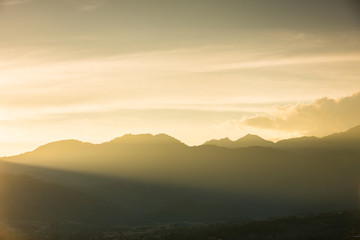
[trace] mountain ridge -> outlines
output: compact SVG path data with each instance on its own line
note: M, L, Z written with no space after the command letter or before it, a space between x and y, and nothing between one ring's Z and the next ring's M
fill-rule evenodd
M236 140L232 141L228 138L223 138L218 140L214 139L205 142L203 145L213 145L230 148L241 148L245 147L256 146L278 148L282 149L285 148L306 148L323 147L327 147L330 143L334 147L340 144L342 148L345 142L348 148L355 148L360 146L360 125L357 125L343 132L334 133L323 137L305 136L281 140L275 143L271 141L266 140L256 135L248 134L243 137Z
M256 135L250 134L248 134L234 141L232 141L228 138L224 138L217 140L213 139L205 142L203 145L215 145L223 147L232 148L238 148L254 146L269 147L274 146L272 145L276 144L271 141L266 140Z
M126 134L120 137L118 137L106 142L96 144L73 139L66 139L47 143L38 147L32 151L30 151L16 155L1 158L9 158L37 151L41 151L61 147L69 149L78 147L84 149L89 147L110 145L126 143L129 144L148 144L167 145L167 144L189 147L193 147L207 145L213 145L228 148L241 148L257 146L262 147L283 148L293 147L293 145L303 145L303 147L308 147L321 141L325 141L350 140L360 140L360 125L357 125L343 132L334 133L320 138L313 136L305 136L287 139L283 139L277 142L276 143L265 139L257 135L251 134L247 134L233 141L227 137L219 139L211 139L200 145L190 146L171 136L163 133L157 134L151 134L147 133L143 134Z
M5 164L0 161L0 170L30 176L76 188L81 188L94 196L99 196L111 202L124 204L127 209L135 210L136 219L144 218L155 222L161 219L165 221L199 221L211 211L222 219L229 219L233 216L263 217L281 213L293 213L300 210L305 211L343 209L358 205L358 192L360 161L360 134L358 137L358 128L354 128L327 138L306 137L288 140L289 146L274 143L272 147L252 146L240 148L229 148L212 145L188 146L167 135L130 135L102 144L91 144L73 140L60 141L41 147L35 151L2 159L15 164ZM200 210L197 214L184 211L184 205L174 203L174 198L195 200L185 203L186 207ZM259 141L260 137L248 135L240 139ZM79 196L76 192L70 192L74 197ZM113 181L119 184L109 184ZM53 192L45 189L49 194ZM344 138L349 140L344 143ZM56 215L62 216L57 211Z

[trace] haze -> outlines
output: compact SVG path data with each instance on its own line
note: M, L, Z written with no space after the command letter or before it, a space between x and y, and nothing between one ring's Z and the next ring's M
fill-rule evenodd
M344 131L360 123L360 87L359 83L360 67L360 22L358 1L342 0L296 1L274 0L179 1L143 0L136 1L124 0L0 0L0 156L12 155L35 149L40 145L60 139L76 139L96 143L104 142L127 133L166 133L190 145L203 144L206 140L228 137L236 139L250 133L259 135L266 139L275 140L306 135L325 136L334 132Z

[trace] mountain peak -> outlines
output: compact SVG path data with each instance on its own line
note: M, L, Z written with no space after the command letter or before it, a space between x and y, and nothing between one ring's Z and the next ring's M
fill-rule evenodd
M212 139L207 141L202 145L211 145L222 146L226 145L231 144L234 142L227 137L224 138L218 139Z
M217 140L211 140L204 143L204 145L213 145L230 148L237 148L255 146L267 147L271 147L275 144L274 143L270 141L268 141L256 135L251 134L247 134L247 135L236 140L237 141L232 141L228 138L224 138Z
M109 143L116 143L137 144L184 144L175 138L165 134L161 133L161 134L154 135L150 134L126 134L121 137L116 138L110 141Z
M94 144L92 144L87 142L83 142L78 140L72 139L65 139L67 140L62 140L51 142L41 146L34 150L35 151L51 150L58 149L66 148L69 149L73 148L77 148L81 146L89 146Z
M244 136L245 137L240 138L237 140L235 141L255 141L253 140L258 141L267 141L265 140L259 136L258 135L248 134Z

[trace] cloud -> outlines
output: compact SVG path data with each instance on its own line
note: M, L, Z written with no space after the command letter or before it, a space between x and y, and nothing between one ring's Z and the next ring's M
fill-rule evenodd
M71 2L81 11L92 11L102 6L106 1L107 0L72 0Z
M260 112L264 113L269 106L283 102L289 103L307 99L314 99L320 95L317 90L320 85L324 91L334 97L334 89L339 92L349 92L336 81L332 81L333 76L326 77L334 72L342 75L343 82L347 82L348 88L355 89L358 84L357 78L359 71L356 64L352 65L347 64L345 69L338 67L331 68L317 65L315 74L319 74L320 70L324 70L319 78L311 73L310 69L299 68L289 69L290 65L282 72L266 71L258 68L254 71L246 71L230 73L222 75L199 73L203 69L210 71L227 62L233 62L239 59L245 61L249 56L233 47L205 46L201 48L189 48L116 54L108 56L101 56L77 58L62 57L61 53L43 50L39 52L33 51L26 52L22 58L17 57L20 50L9 51L0 55L0 86L2 90L0 107L9 109L16 108L34 109L43 108L54 108L84 105L106 105L116 108L120 106L135 107L139 105L146 108L155 104L165 107L185 108L221 111L234 111ZM248 67L253 68L252 64L262 56L268 54L260 51L256 53ZM346 60L356 59L355 54L339 54L339 56L346 56ZM345 57L338 57L330 60L343 59ZM323 86L324 81L328 81L326 87ZM285 72L291 70L291 75ZM326 58L322 56L321 61Z
M224 71L240 69L252 69L256 68L277 67L295 65L316 64L329 63L333 63L360 62L360 57L359 53L354 53L356 54L338 55L309 56L303 57L287 58L273 59L265 60L247 61L235 63L218 65L219 66L214 67L212 71Z
M3 0L0 2L0 6L10 6L15 5L27 3L32 1L30 0Z
M283 107L278 107L275 112L275 113L270 116L262 115L251 117L246 117L239 122L243 125L264 129L272 129L290 132L298 131L306 135L311 135L322 136L337 132L344 131L356 125L360 124L360 91L352 95L337 99L333 99L325 97L316 100L309 104L304 104L290 105Z

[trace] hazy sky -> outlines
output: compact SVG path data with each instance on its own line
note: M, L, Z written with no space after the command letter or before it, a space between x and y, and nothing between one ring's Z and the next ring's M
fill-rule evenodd
M333 0L148 0L0 0L0 156L24 152L50 141L71 138L98 143L109 140L127 133L167 133L190 145L203 143L207 139L226 137L236 139L248 133L257 134L268 139L277 139L305 135L323 136L336 131L342 131L360 123L360 24L360 1Z

